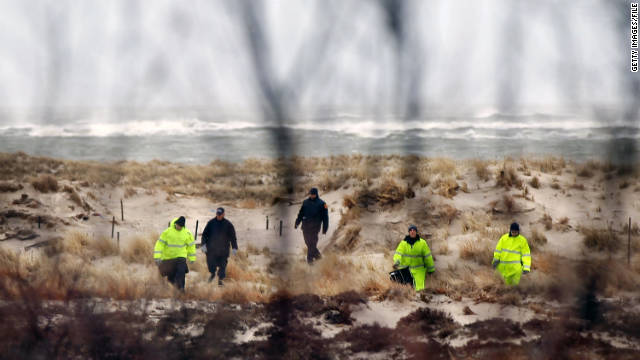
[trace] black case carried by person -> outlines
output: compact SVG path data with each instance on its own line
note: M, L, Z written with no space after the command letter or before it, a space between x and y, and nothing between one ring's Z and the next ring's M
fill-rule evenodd
M413 278L410 271L408 267L405 268L399 269L393 271L389 273L391 282L392 281L397 282L401 284L413 284Z

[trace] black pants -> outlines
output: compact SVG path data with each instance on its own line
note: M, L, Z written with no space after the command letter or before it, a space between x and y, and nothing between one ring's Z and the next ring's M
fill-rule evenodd
M213 278L216 274L217 269L218 279L223 280L226 276L226 269L228 258L228 256L216 256L212 254L207 253L207 262L208 268Z
M185 258L173 258L175 259L162 260L160 267L160 271L161 275L167 277L169 281L176 286L179 290L184 290L185 286L185 275L188 271L187 263Z
M322 258L317 246L318 240L318 236L320 229L320 225L310 224L303 224L302 229L305 243L307 247L307 262L311 264L314 260Z

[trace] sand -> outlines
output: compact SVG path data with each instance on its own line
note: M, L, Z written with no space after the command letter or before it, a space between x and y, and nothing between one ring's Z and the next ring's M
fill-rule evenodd
M353 187L324 192L319 195L329 206L329 232L320 236L319 247L324 254L337 253L349 261L390 271L389 257L406 232L409 223L416 222L432 248L436 259L436 270L462 266L472 274L486 270L486 266L459 257L465 243L483 238L482 230L464 228L465 221L472 219L482 222L488 219L489 223L481 226L497 236L483 240L495 245L500 234L507 232L509 222L519 221L524 236L529 237L534 229L546 235L547 243L533 251L534 268L540 254L553 254L568 260L599 259L613 259L621 262L627 255L585 248L580 227L614 227L622 238L623 226L630 216L635 224L640 218L640 194L635 184L621 188L619 179L603 183L604 175L598 171L590 178L578 177L573 167L550 174L534 170L518 173L527 190L497 186L494 180L482 181L470 167L459 166L457 184L466 184L466 191L458 190L454 197L441 196L432 186L416 187L415 196L393 206L362 209L361 216L352 223L361 226L357 242L349 248L341 247L344 235L338 227L342 214L350 210L343 205L343 198L354 191ZM163 232L171 218L186 216L188 229L194 232L198 220L198 239L207 221L212 218L217 207L222 206L226 208L226 218L235 225L240 250L255 249L248 256L249 268L256 273L267 273L269 264L274 258L285 257L303 263L306 249L300 229L295 230L293 225L302 200L307 196L303 193L294 194L292 205L284 202L270 206L244 208L230 202L217 202L208 198L166 192L159 189L132 188L136 194L126 194L123 187L83 187L72 181L60 180L60 187L67 185L76 188L92 209L83 209L73 202L65 192L41 193L25 182L20 191L0 193L0 211L16 210L26 217L6 217L0 228L0 239L21 229L28 229L39 235L34 239L23 241L14 238L0 241L0 247L26 252L29 246L73 232L82 232L94 237L111 237L111 222L115 215L117 222L115 231L120 233L120 246L125 249L136 237ZM535 302L549 303L548 299L538 299L522 295L525 300L513 305L479 301L472 298L432 294L427 302L414 297L405 301L372 299L351 309L355 325L376 323L394 329L400 319L423 306L448 313L460 326L495 318L507 319L521 324L544 315L531 310L528 305ZM344 326L310 320L314 327L327 339L343 330ZM236 344L265 339L253 334L270 324L261 324L235 335ZM599 338L618 347L632 348L632 342L627 338L598 333ZM151 304L150 318L160 318L165 300L159 299ZM41 204L35 208L22 204L12 204L23 194ZM33 219L38 216L49 216L53 225L39 228ZM437 214L448 206L455 210L451 220ZM531 281L537 283L554 275L534 273ZM640 309L637 293L631 292L632 309ZM187 282L206 275L194 270L187 275ZM505 195L513 200L515 204L510 212L504 202ZM537 189L528 184L535 175L542 185ZM95 263L104 268L111 266L111 261L98 259ZM202 328L195 327L183 330L198 336ZM543 220L545 215L551 218L551 228L547 229ZM457 340L452 346L462 346L472 339ZM120 217L120 200L124 203L124 221ZM464 315L464 307L470 308L474 315ZM584 190L570 186L575 183L583 185ZM553 182L560 184L560 190L552 187ZM269 219L269 230L265 227L267 215ZM265 248L269 250L270 255L261 253ZM282 237L278 232L282 220Z

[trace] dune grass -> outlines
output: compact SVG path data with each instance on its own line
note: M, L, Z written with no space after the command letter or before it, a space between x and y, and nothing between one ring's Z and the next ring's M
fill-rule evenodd
M621 241L615 230L610 227L604 228L600 228L584 226L580 228L580 231L583 235L584 244L587 248L594 249L601 251L616 252L621 246Z
M44 191L66 191L71 200L79 206L88 185L96 188L114 186L125 189L125 196L136 197L143 191L162 191L209 197L218 201L228 201L242 208L257 208L275 203L280 197L301 198L312 185L324 190L349 189L343 200L344 209L334 236L342 251L340 256L330 253L311 268L299 259L286 258L276 261L276 254L247 248L253 256L266 256L272 259L272 272L256 269L242 252L229 262L227 287L220 289L208 283L208 272L203 255L199 253L197 262L191 265L187 281L188 297L195 299L220 299L240 302L265 300L277 289L286 288L296 294L330 295L352 289L385 299L404 289L389 282L387 264L368 265L343 254L360 250L368 235L363 216L393 210L398 205L411 200L418 193L427 197L414 217L431 232L447 234L433 238L434 254L447 255L455 248L447 240L452 224L462 227L462 232L474 239L462 244L459 255L463 261L455 268L438 268L427 291L481 296L499 288L488 265L491 260L493 248L501 235L508 231L508 220L479 210L471 213L457 210L451 200L467 187L473 188L493 179L499 187L524 189L525 182L533 188L556 184L562 190L557 179L549 181L549 174L557 176L563 172L572 173L590 189L589 182L601 177L598 172L619 176L606 164L575 164L556 158L461 162L447 159L430 159L411 156L335 156L323 158L251 159L238 163L214 161L207 165L186 165L160 161L100 163L49 159L18 154L0 154L0 178L8 183L30 183ZM173 288L159 276L151 255L157 234L148 234L132 240L120 249L108 238L94 239L83 233L73 233L45 251L31 251L29 257L2 254L0 261L4 272L16 275L15 279L3 280L38 287L38 293L55 298L70 296L112 296L126 298L174 296ZM540 275L531 277L532 287L552 293L558 284L552 277L557 268L553 261L539 256L546 238L542 230L534 229L528 238L535 253L534 270L539 263ZM582 230L588 248L616 251L616 233L600 229ZM515 194L498 199L507 210L518 211ZM624 273L620 282L610 279L613 288L626 287L634 276ZM538 221L547 230L557 227L550 215L545 214ZM568 229L569 218L563 218L557 221ZM295 178L292 189L285 180L289 177ZM593 175L581 174L587 167ZM58 270L65 272L67 276L55 275ZM463 289L466 281L470 284L468 290Z

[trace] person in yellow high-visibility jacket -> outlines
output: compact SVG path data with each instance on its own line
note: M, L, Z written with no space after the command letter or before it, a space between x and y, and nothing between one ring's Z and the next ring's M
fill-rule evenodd
M159 267L160 273L164 276L180 290L184 290L185 284L185 274L189 272L186 261L187 259L193 264L196 259L196 250L195 241L191 232L185 226L185 218L181 216L172 220L169 227L163 232L155 243L154 254L154 259Z
M514 222L510 226L510 231L502 236L499 240L494 252L492 263L493 268L499 272L507 285L515 286L519 284L521 275L530 273L531 267L531 255L527 240L524 236L520 235L520 229L519 224Z
M425 285L425 279L426 273L433 273L435 269L434 261L428 245L425 240L418 235L418 228L414 225L410 225L408 230L409 234L398 245L393 258L394 264L394 268L408 267L414 280L414 286L416 291L424 290Z

